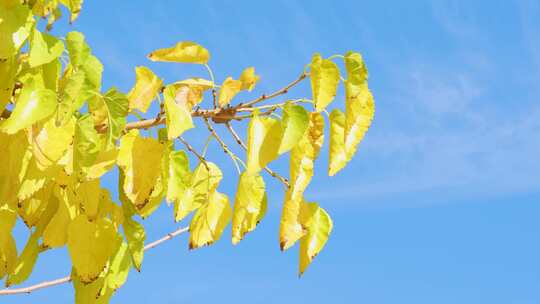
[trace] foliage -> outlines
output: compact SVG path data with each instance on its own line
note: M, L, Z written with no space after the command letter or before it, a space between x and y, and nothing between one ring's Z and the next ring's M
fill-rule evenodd
M228 77L219 85L215 83L209 66L210 52L194 42L182 41L171 47L156 50L148 55L149 60L204 65L210 73L210 80L196 77L167 84L148 67L136 66L134 87L127 95L114 88L102 91L102 66L80 32L70 32L63 39L46 33L61 15L60 5L64 5L71 14L70 21L77 19L83 1L15 0L0 0L0 156L0 279L4 278L7 286L24 282L30 275L40 252L67 246L73 267L70 279L74 284L77 303L107 303L113 293L125 282L131 267L140 270L144 255L145 230L140 220L151 215L164 201L174 205L174 221L186 221L191 213L189 248L194 249L213 244L221 238L226 227L231 223L233 244L237 244L261 222L269 205L263 169L285 185L286 190L279 234L281 250L286 250L299 241L299 274L303 273L328 240L333 224L327 212L316 203L305 201L304 194L314 174L315 164L325 140L325 119L329 124L329 175L335 175L352 159L374 116L374 101L367 84L367 70L361 55L355 52L324 58L317 53L298 79L279 91L242 103L234 103L236 95L242 91L251 91L260 79L253 67L246 68L238 78ZM239 171L238 186L233 200L217 190L224 175L218 165L209 161L180 136L195 127L194 118L203 119L211 135L232 159ZM260 104L283 94L309 76L313 99L296 99L280 103ZM108 190L101 185L99 178L117 167L119 171L119 202L113 201ZM225 124L233 139L247 151L245 164L215 131L215 127ZM269 163L290 152L290 182L269 169ZM11 232L18 219L24 222L30 232L25 248L17 249ZM336 106L329 115L326 109L335 98L341 81L345 89L345 113ZM232 127L231 121L249 121L246 145ZM155 118L141 118L153 104L161 109ZM145 137L137 129L158 128L158 137ZM335 59L343 60L345 71L343 79ZM39 18L47 19L46 30L39 30ZM186 151L175 149L175 141L185 145Z

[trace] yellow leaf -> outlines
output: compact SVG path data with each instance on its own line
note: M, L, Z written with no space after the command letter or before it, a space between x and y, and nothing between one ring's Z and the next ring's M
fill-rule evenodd
M170 151L168 157L169 155L168 166L168 184L166 198L168 202L173 202L179 199L184 192L190 185L191 177L191 173L189 167L189 159L187 155L184 151Z
M116 162L117 157L118 153L118 149L115 147L108 149L101 149L97 155L93 165L86 167L82 168L86 178L91 179L97 179L113 168ZM102 146L106 145L103 141Z
M169 140L172 140L183 134L185 131L194 127L192 120L191 111L188 101L189 88L185 87L181 87L178 91L172 86L167 86L164 91L164 105L167 127L167 136Z
M27 5L23 5L19 3L19 4L8 9L4 8L0 10L0 42L0 59L5 59L16 54L29 36L32 26L34 22L32 14Z
M30 40L29 61L30 67L34 67L48 63L59 57L64 51L65 47L62 41L49 34L40 32L38 29L34 29L31 35Z
M334 109L330 115L330 131L329 164L329 175L332 176L334 175L344 167L348 161L347 156L345 149L345 141L344 137L345 129L345 115L342 111L338 109Z
M0 279L1 279L12 271L17 261L17 251L15 241L11 233L12 230L15 225L16 221L16 213L8 209L0 209Z
M300 208L302 203L302 199L292 199L290 190L286 192L280 224L280 248L282 251L287 249L294 245L294 243L304 235L303 229L299 221Z
M324 117L319 113L311 113L308 129L297 145L293 149L291 153L290 166L291 199L295 201L301 199L306 188L310 182L313 175L314 163L315 160L318 156L324 141Z
M124 233L128 242L129 251L131 255L135 268L139 271L141 270L141 267L144 256L144 242L146 238L144 227L139 223L128 217L125 220L123 226Z
M17 259L17 261L11 272L9 274L6 280L6 288L14 284L19 284L25 281L30 275L32 271L38 256L39 252L39 243L38 245L39 236L37 233L33 233L29 238L21 254Z
M247 171L252 174L256 174L270 162L278 157L278 153L283 133L280 121L272 118L262 117L255 113L249 124L248 128L247 151Z
M256 84L259 80L260 76L255 74L255 70L254 67L247 67L242 73L239 80L243 83L241 89L244 90L252 91Z
M336 64L330 60L322 58L320 54L316 53L312 59L310 70L310 74L312 91L314 104L317 112L324 110L332 101L336 94L340 78L339 70Z
M235 80L228 76L221 86L218 97L218 102L220 107L223 107L229 104L232 99L241 91L243 83L239 80Z
M55 92L47 89L41 89L36 86L34 80L29 80L24 85L13 111L8 119L0 123L0 130L9 134L13 134L35 123L48 117L54 113L57 104Z
M54 248L61 247L65 245L67 240L67 229L66 229L71 221L75 216L76 208L68 201L66 196L63 191L57 188L54 191L54 195L59 199L59 205L56 213L46 227L43 233L43 245L49 248Z
M67 124L60 126L56 126L54 117L39 125L34 125L32 132L32 151L38 165L41 169L45 169L58 162L58 161L64 154L73 140L75 126L75 122L73 118L68 120Z
M225 228L231 220L232 213L232 209L230 205L229 200L226 195L218 192L213 192L210 197L208 202L198 209L193 218L190 225L190 232L189 249L195 249L212 244L220 238Z
M309 115L307 111L301 106L287 103L283 110L284 113L282 123L283 134L279 148L278 154L282 154L289 151L297 145L299 141L304 135L308 127L309 123Z
M0 60L0 112L3 112L5 107L11 99L15 81L15 76L17 72L18 66L18 62L16 57L11 57L4 60Z
M68 225L68 234L67 245L73 266L76 270L78 276L83 283L90 283L97 279L104 269L116 249L121 238L115 230L110 220L106 218L100 218L92 222L84 215L79 215Z
M83 1L84 0L60 0L60 1L63 5L67 7L70 12L70 23L73 23L80 13Z
M84 181L79 184L74 190L74 196L78 206L80 206L82 213L86 214L89 220L94 221L98 214L100 203L100 179L93 179L95 180Z
M265 184L263 179L260 175L247 172L244 172L240 177L236 194L232 222L232 242L234 245L240 242L248 232L253 231L264 215L267 207L267 199L265 189Z
M40 219L40 218L46 209L49 202L53 190L52 183L48 183L47 185L43 187L29 198L23 200L18 203L18 208L17 210L19 215L26 225L30 228L36 225Z
M124 241L117 249L115 254L111 259L107 275L106 274L105 283L108 288L114 291L121 287L127 279L130 270L132 265L132 261L131 257L129 253L128 246ZM102 296L107 292L103 289L101 293Z
M208 80L200 78L190 78L182 81L178 81L172 84L178 91L183 87L189 88L189 91L187 97L188 104L190 109L202 101L204 92L214 87L214 83Z
M148 204L151 198L151 193L157 182L161 172L161 161L164 150L164 145L152 138L144 138L139 136L138 130L131 130L128 134L124 135L121 140L117 163L124 173L123 190L126 196L135 207L139 209Z
M135 85L128 95L129 105L129 110L137 109L145 114L147 110L152 101L159 93L164 82L158 77L148 68L143 66L140 66L135 68L136 77L136 81Z
M28 141L25 132L21 131L13 135L10 135L0 132L0 155L2 155L2 161L0 161L0 208L5 204L14 207L17 200L17 190L20 186L20 179L15 177L19 175L21 171L25 170L31 157L31 153L28 148Z
M200 163L196 168L191 176L189 187L185 189L183 193L174 203L175 221L180 221L203 204L207 202L210 196L217 188L222 178L222 173L218 166L210 162L206 162L206 166L204 163Z
M156 50L152 52L148 55L148 59L152 61L175 62L185 63L189 63L206 64L210 57L208 50L201 46L193 42L185 41L179 42L174 46L169 48L164 48Z
M315 203L305 203L302 205L301 216L300 214L302 225L306 230L306 234L301 238L300 243L299 266L299 274L302 275L308 266L324 247L333 228L332 220L325 210L320 207Z

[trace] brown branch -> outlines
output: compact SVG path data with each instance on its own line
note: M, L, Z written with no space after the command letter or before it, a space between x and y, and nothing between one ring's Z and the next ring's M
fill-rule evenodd
M227 122L226 125L227 128L236 141L243 149L247 151L247 147L240 137L229 122ZM288 180L285 178L274 172L274 171L267 167L263 169L273 177L276 178L284 185L288 188L290 188L290 184Z
M13 289L5 288L7 289L0 290L0 296L5 295L24 294L24 293L28 294L34 291L45 288L63 284L71 281L70 275L65 277L49 281L45 281L37 284L26 287ZM189 227L183 227L169 233L163 237L149 244L145 245L144 250L145 251L149 250L179 235L189 231Z
M283 88L268 95L264 94L262 95L258 98L247 102L239 104L245 107L249 107L253 105L262 101L276 97L285 94L293 87L299 83L307 77L307 73L303 72L298 78Z

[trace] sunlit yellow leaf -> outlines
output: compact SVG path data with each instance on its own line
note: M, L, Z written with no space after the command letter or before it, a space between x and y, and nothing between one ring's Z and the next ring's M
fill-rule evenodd
M235 80L231 77L227 77L226 79L221 86L218 96L218 102L220 107L223 107L229 104L232 99L241 91L243 83L239 80Z
M12 271L17 261L17 253L16 244L11 232L16 222L16 213L8 209L0 209L0 279L1 279Z
M0 161L0 207L6 204L14 208L17 198L17 191L13 191L20 188L20 179L16 178L21 172L25 170L31 157L31 152L28 148L29 144L25 132L21 131L13 135L10 135L0 132L0 155L2 155L2 161Z
M184 151L169 151L168 172L168 184L166 198L168 202L172 202L178 200L182 196L184 192L190 185L191 177L191 173L189 167L189 159L187 155Z
M74 196L78 205L83 213L86 214L89 220L94 221L97 217L100 205L100 179L93 179L95 180L84 181L79 184L74 190Z
M282 154L289 151L295 146L297 145L300 140L304 135L308 127L309 123L309 114L303 107L298 105L286 104L283 110L284 114L282 124L283 134L279 148L278 154Z
M76 212L76 206L72 205L72 202L69 202L65 193L64 194L65 190L57 189L54 190L54 194L57 198L59 202L58 208L55 214L51 220L46 227L43 233L43 245L50 248L54 248L61 247L65 245L67 240L67 228L70 222L75 216Z
M203 96L204 92L210 89L214 86L213 82L205 79L199 78L190 78L182 81L178 81L172 84L178 92L183 86L189 88L187 96L187 101L190 109L201 102L203 100Z
M30 197L26 199L19 201L17 211L19 215L27 227L31 228L37 224L46 209L49 202L53 190L52 183L48 183Z
M19 4L9 8L10 9L4 8L0 10L0 42L0 59L6 59L16 54L29 36L33 22L32 14L27 5L23 5L19 3Z
M312 88L313 99L317 113L323 110L332 102L336 94L340 78L339 70L336 64L330 60L322 58L320 54L316 53L313 57L310 67L311 89Z
M247 233L253 231L264 215L267 207L267 201L264 181L260 175L244 172L240 177L236 194L232 222L232 243L235 244L239 243Z
M73 143L73 169L77 172L82 172L84 168L92 166L100 152L100 148L101 148L99 136L94 127L94 122L91 115L87 114L80 117L77 121L75 128L75 133Z
M100 218L92 222L84 215L79 215L68 225L68 234L67 245L74 269L76 269L78 276L82 282L87 283L94 281L104 269L107 263L114 253L121 238L115 230L111 221L105 218Z
M229 200L226 195L218 192L213 192L210 197L208 202L198 209L193 218L190 225L190 235L189 248L193 249L212 244L220 238L225 228L231 220L232 213L232 209L230 205Z
M0 112L4 112L3 111L5 107L11 99L15 81L15 77L18 67L18 62L16 57L10 57L4 60L0 60Z
M253 174L256 174L270 162L278 157L278 152L283 134L281 122L275 119L266 117L260 117L256 112L248 125L247 154L247 171Z
M152 192L160 176L161 170L161 161L163 153L165 149L164 145L152 138L144 138L139 136L138 130L132 130L121 138L120 149L118 155L117 163L124 173L124 181L123 190L126 196L136 208L140 209L150 202Z
M128 95L129 105L129 111L136 109L144 113L146 112L153 99L154 100L161 89L164 82L158 77L148 68L143 66L140 66L135 68L136 77L136 81L135 85Z
M244 69L241 75L239 80L243 83L241 89L244 90L252 91L256 84L259 80L260 76L255 74L255 70L253 66L248 68Z
M58 161L64 154L73 140L75 125L74 119L70 119L64 126L57 127L55 123L54 117L39 125L34 125L32 132L32 152L40 168L46 168L58 162Z
M106 284L110 289L115 290L119 288L124 284L127 279L130 270L132 265L132 260L129 252L127 243L123 242L118 248L112 258L109 267L108 272L106 276ZM104 292L102 290L102 295Z
M346 163L348 162L347 155L345 149L345 115L342 111L338 109L334 109L330 115L330 133L329 156L329 175L332 176L345 167Z
M333 224L331 219L327 212L315 203L306 203L302 204L301 217L302 226L306 229L306 235L300 239L299 274L302 275L308 266L324 247L333 228Z
M129 250L135 267L139 272L141 269L141 267L144 256L144 242L146 238L146 234L143 226L139 223L128 217L125 220L123 225L124 233L128 242Z
M169 140L173 140L189 129L194 127L192 120L191 111L187 98L188 98L189 88L185 87L180 87L177 92L174 86L167 86L164 91L164 105L167 127L167 136Z
M70 17L70 23L72 23L78 16L81 10L83 0L59 0L63 5L67 7L70 12L71 16Z
M217 188L223 176L221 171L218 166L210 162L206 162L206 166L204 163L200 163L196 168L191 176L190 185L174 203L175 221L180 221L192 212L208 201L209 197Z
M302 198L303 194L313 175L314 163L315 160L318 156L324 141L324 117L319 113L311 113L308 129L300 140L297 146L295 146L291 152L290 169L291 199L298 200Z
M291 190L286 192L280 224L280 248L282 251L287 249L294 245L304 234L303 228L300 223L299 218L300 213L300 209L303 199L291 199Z
M15 265L9 274L6 280L6 287L24 282L30 275L36 262L39 252L39 243L38 245L39 236L37 233L33 233L29 238L20 256L18 256L17 261Z
M66 34L66 45L69 55L70 59L70 63L74 66L78 67L86 62L91 53L91 51L87 43L86 43L84 35L79 32L73 31Z
M32 33L30 38L30 42L29 61L30 67L35 67L44 64L48 63L59 57L64 51L64 45L62 41L47 33L43 33L36 29L34 29Z
M178 42L175 46L168 48L159 49L154 51L148 55L148 59L155 61L175 62L188 63L192 63L205 64L209 61L210 56L209 52L203 47L193 42L185 41L181 42Z
M0 123L0 130L8 134L12 134L48 117L54 113L57 104L55 92L51 91L51 90L38 88L32 80L28 80L24 85L21 93L17 100L16 106L8 119Z

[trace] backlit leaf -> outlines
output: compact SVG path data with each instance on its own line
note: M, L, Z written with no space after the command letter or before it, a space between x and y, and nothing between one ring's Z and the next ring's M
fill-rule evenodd
M106 284L110 289L115 290L119 288L124 284L127 279L130 270L132 265L132 261L128 247L128 246L124 241L118 248L116 252L112 258L110 263L108 272L106 276Z
M29 61L30 67L34 67L51 62L52 61L60 56L64 50L64 45L62 41L58 39L53 36L46 33L42 33L35 28L30 38L30 42Z
M66 45L69 55L70 59L70 63L74 66L79 66L85 63L90 55L91 51L87 43L86 43L84 35L79 32L73 31L66 34Z
M336 94L340 78L339 70L336 64L330 60L322 58L320 54L316 53L313 57L310 67L310 73L312 93L315 106L317 112L324 110L332 101Z
M329 175L332 176L334 175L344 167L348 161L347 156L345 149L345 140L344 136L345 132L345 115L342 111L338 109L334 109L330 115L330 128L329 161Z
M66 6L70 12L71 16L70 17L70 23L72 23L78 16L81 10L83 0L59 0L62 4Z
M37 260L39 252L39 243L38 245L39 236L37 233L33 233L29 238L20 256L18 256L17 261L11 272L9 274L6 280L6 287L13 285L19 284L25 281L30 275Z
M239 80L241 81L242 85L241 89L244 90L252 91L256 84L259 80L260 76L255 74L255 70L254 67L249 67L244 70L241 75Z
M0 279L1 279L12 271L17 261L17 251L16 244L11 232L16 222L16 213L8 209L0 209Z
M35 123L48 117L53 114L56 108L56 95L52 90L38 88L32 80L25 83L21 93L17 100L15 107L9 118L0 123L0 130L9 134L13 134Z
M77 172L82 172L83 168L93 165L100 151L100 142L98 134L94 127L93 117L87 114L79 118L76 123L74 140L73 157L73 169Z
M283 133L280 121L272 118L262 117L255 113L249 124L248 129L247 152L247 171L253 174L257 173L270 162L278 157L278 151Z
M17 72L18 66L18 62L16 57L11 57L4 60L0 60L0 112L4 112L3 111L5 107L11 99L12 94L15 82L15 76Z
M305 203L302 205L301 216L301 221L303 226L306 230L306 234L300 241L299 268L299 274L302 275L308 266L324 247L333 228L333 224L331 219L327 212L315 203Z
M125 220L123 226L124 233L128 242L129 250L134 266L140 272L142 263L144 256L144 243L146 236L144 228L141 224L132 219L128 217Z
M267 207L267 201L264 181L260 175L247 172L244 172L240 177L235 198L232 222L232 243L235 244L239 243L247 233L253 231L264 215Z
M184 151L169 151L168 174L168 182L167 193L166 198L168 202L172 202L178 200L182 196L184 192L190 185L191 177L191 173L189 167L189 159L187 155Z
M71 220L75 217L76 207L72 205L66 198L67 197L63 194L63 190L55 190L54 195L58 198L59 202L58 208L55 214L51 220L46 227L43 233L43 245L50 248L54 248L61 247L65 245L67 240L67 228Z
M14 56L19 50L29 36L33 22L32 14L27 5L23 5L19 2L18 4L8 9L4 8L0 10L0 42L0 59L5 59Z
M39 126L35 126L32 132L32 149L34 157L41 168L46 168L58 162L58 161L64 154L73 140L75 124L74 119L70 119L64 126L57 127L54 118L48 120Z
M232 209L230 205L229 200L226 195L218 192L213 192L210 197L208 202L198 209L193 218L190 225L190 233L189 248L193 249L212 244L220 238L225 228L231 220L232 213Z
M243 85L242 81L238 80L235 80L231 77L227 77L225 81L223 82L219 91L218 98L218 102L220 107L223 107L229 104L232 99L241 91Z
M140 66L135 68L136 77L136 81L135 85L128 95L129 105L129 111L136 109L144 113L146 113L147 110L153 99L154 100L161 89L164 82L158 77L148 68L143 66Z
M309 124L309 114L303 107L298 105L286 104L284 108L284 112L282 124L283 134L279 148L278 154L282 154L289 151L295 146L297 145L299 141L303 136L307 129Z
M164 104L167 126L167 136L169 140L173 140L185 132L185 131L194 127L192 120L190 107L187 100L189 91L188 87L182 87L177 90L172 86L167 86L164 91Z
M168 48L159 49L154 51L148 55L148 59L155 61L173 62L206 64L209 60L210 56L209 52L203 47L193 42L185 41L181 42L178 42L175 46Z

